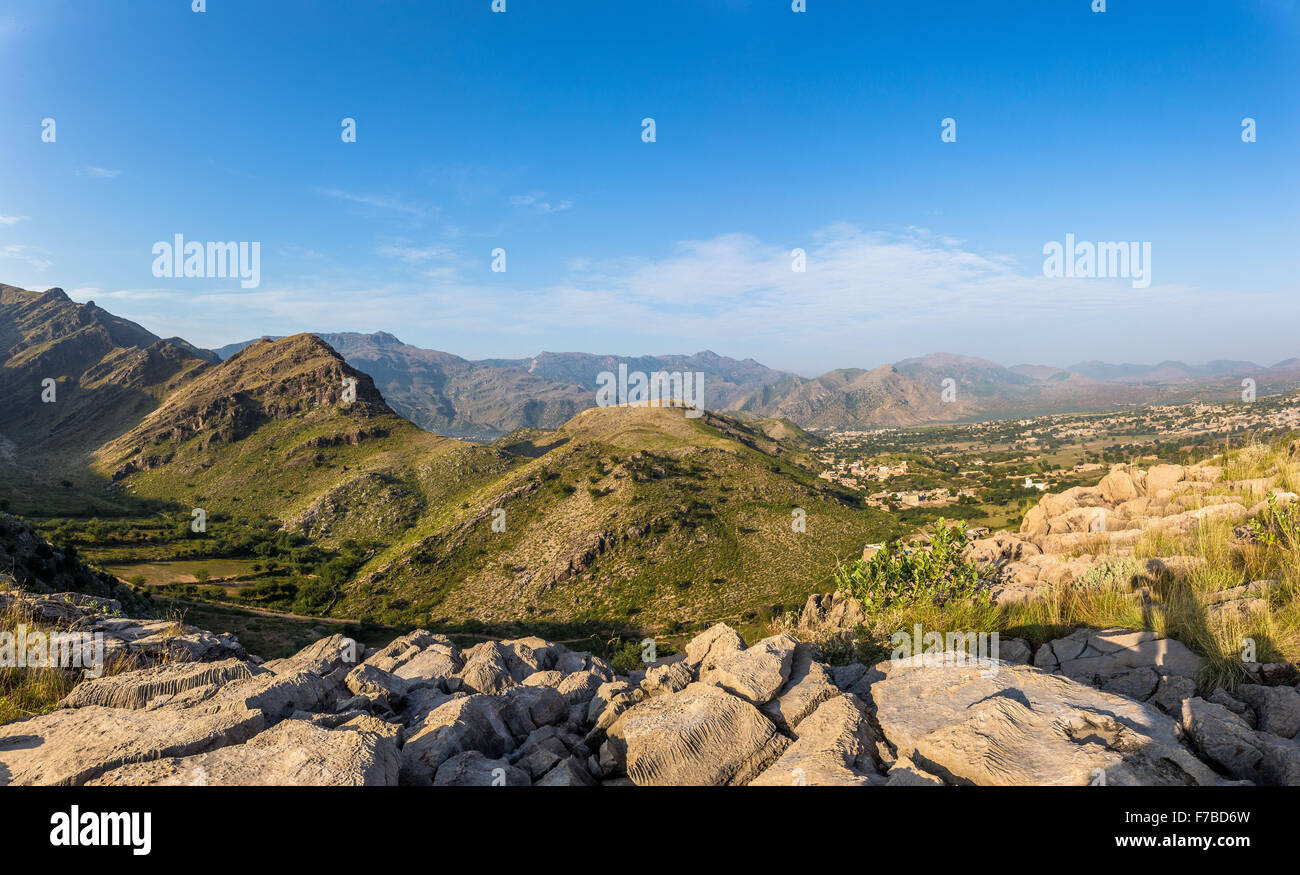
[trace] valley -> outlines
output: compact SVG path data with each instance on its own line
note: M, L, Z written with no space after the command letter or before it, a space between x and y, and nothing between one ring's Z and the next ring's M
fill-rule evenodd
M870 371L849 369L812 381L709 353L641 359L569 354L476 362L403 344L390 334L302 334L235 344L210 353L177 338L162 340L92 304L78 305L57 290L39 293L4 286L3 338L10 344L0 377L15 402L1 429L6 446L0 508L28 518L45 534L160 604L211 613L218 632L238 621L247 635L280 617L373 636L421 626L456 635L542 635L614 650L647 636L679 642L719 621L757 631L829 586L836 568L872 545L912 535L948 518L981 529L1014 528L1044 492L1095 484L1109 462L1186 461L1251 437L1266 437L1300 425L1300 401L1267 383L1257 402L1223 401L1220 382L1151 387L1131 365L1120 370L1114 394L1188 392L1210 398L1175 404L1128 404L1113 410L980 420L980 405L1013 391L1042 394L1041 384L1096 382L1049 369L1007 368L973 358L937 354ZM652 406L594 406L600 373L638 367L704 372L729 412ZM47 372L56 375L60 400L51 405L25 390ZM926 388L944 373L955 374L958 403L948 404ZM433 432L481 433L478 441Z

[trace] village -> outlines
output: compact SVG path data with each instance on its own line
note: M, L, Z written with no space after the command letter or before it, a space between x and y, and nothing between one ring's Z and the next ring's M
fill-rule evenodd
M819 434L826 441L815 456L821 479L858 495L865 505L888 510L946 509L950 515L973 516L953 509L1021 503L1042 494L1097 481L1112 463L1172 461L1300 427L1300 392L1247 402L1159 405L1102 413L1050 414L1038 417L904 429L828 431Z

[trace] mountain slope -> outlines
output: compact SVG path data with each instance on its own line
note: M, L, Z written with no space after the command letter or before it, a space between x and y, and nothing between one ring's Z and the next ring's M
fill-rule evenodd
M765 605L794 605L825 582L837 558L858 553L861 544L893 526L886 514L858 507L798 464L802 454L743 422L713 413L689 420L679 408L614 407L588 409L556 430L502 439L525 464L476 490L467 503L438 518L431 515L363 568L337 608L346 615L415 619L440 625L513 622L535 629L589 623L667 624L743 614ZM806 532L792 530L795 508L806 514Z
M441 499L474 482L474 469L509 468L505 454L425 433L389 409L368 375L354 369L316 335L302 334L275 341L259 340L182 387L133 429L94 452L94 470L136 496L173 501L227 515L266 515L283 521L308 514L313 506L330 500L342 508L330 530L315 533L324 542L375 534L374 525L400 526L417 518L429 495ZM344 398L347 380L355 380L355 401Z
M487 360L477 363L491 366L524 368L529 373L557 383L576 386L590 395L598 388L598 375L604 372L617 373L620 366L649 374L662 371L673 372L696 372L705 374L705 389L704 406L711 410L729 410L760 387L777 382L788 374L767 367L751 359L737 360L706 350L692 355L624 356L543 352L531 359L509 360Z
M904 426L930 422L960 419L971 414L971 406L959 395L955 402L943 402L941 383L937 380L931 385L925 385L888 364L870 371L850 368L834 370L810 380L793 375L757 391L738 406L740 411L762 416L786 418L805 428L870 428Z
M350 333L319 335L357 368L371 375L393 408L416 424L435 433L471 439L491 439L520 427L553 428L594 403L594 394L571 384L561 384L513 365L489 365L469 361L448 353L407 345L390 334L381 332L369 335Z
M17 509L36 499L45 512L84 505L58 484L63 481L85 487L84 457L90 450L128 430L180 385L210 365L188 345L162 340L138 325L110 314L91 302L83 305L72 302L60 288L37 293L0 285L0 397L4 398L4 415L0 422L0 494ZM53 402L45 401L46 379L54 380Z

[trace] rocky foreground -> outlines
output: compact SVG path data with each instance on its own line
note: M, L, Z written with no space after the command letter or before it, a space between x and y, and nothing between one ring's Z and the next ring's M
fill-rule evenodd
M1177 642L1145 632L1081 630L1032 652L1021 639L1000 642L1001 661L985 665L949 659L830 666L819 661L815 645L779 634L747 647L735 631L720 623L691 640L685 651L623 676L598 657L535 638L485 642L463 651L445 637L420 629L374 651L341 636L323 638L292 657L267 662L245 655L233 639L186 628L164 632L139 621L111 620L123 648L149 663L146 667L79 683L52 713L0 725L0 783L52 785L859 785L1209 785L1221 783L1300 784L1300 678L1288 663L1256 667L1256 682L1229 693L1196 688L1200 659ZM47 620L89 628L107 622L104 601L8 593L7 598L32 599ZM844 613L842 599L828 596L809 602L814 613ZM160 644L172 635L184 645Z

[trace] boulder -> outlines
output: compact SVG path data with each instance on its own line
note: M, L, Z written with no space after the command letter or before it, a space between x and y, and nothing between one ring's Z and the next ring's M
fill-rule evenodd
M1147 469L1146 475L1145 488L1146 495L1150 497L1157 496L1163 489L1170 489L1177 483L1183 479L1185 472L1184 466L1173 464L1160 464Z
M455 652L435 645L421 651L394 669L391 673L397 677L412 681L431 680L441 680L454 677L463 667L463 663Z
M434 634L426 630L417 630L392 641L383 648L367 656L365 664L411 681L426 680L436 681L454 676L465 664L457 646L446 636Z
M1241 717L1253 728L1257 728L1257 719L1254 713L1246 703L1231 695L1221 687L1217 687L1210 695L1206 697L1206 701L1221 705Z
M1226 600L1208 605L1206 609L1206 616L1213 621L1220 623L1240 622L1255 617L1266 615L1269 609L1269 604L1267 600L1260 598L1240 598Z
M652 696L662 694L679 692L696 679L689 665L682 661L678 661L670 663L651 667L646 670L646 675L640 686L647 694Z
M106 639L106 651L123 653L144 658L150 663L177 661L216 661L228 659L247 660L249 655L235 637L229 634L217 634L191 626L177 624L165 619L145 620L116 617L100 617L93 622L94 631L103 632Z
M1258 717L1258 730L1287 738L1295 738L1300 732L1300 693L1288 686L1266 686L1251 684L1242 684L1236 691L1238 697L1249 705Z
M995 675L976 666L927 664L922 660L906 660L896 664L884 663L876 668L887 676L871 686L878 724L901 758L906 757L952 784L1001 785L1083 785L1102 782L1114 785L1213 784L1215 774L1181 745L1174 722L1151 707L1031 667L1003 665Z
M550 670L555 669L561 656L569 651L565 645L551 642L536 636L531 636L523 638L503 641L502 644L513 650L523 658L523 652L524 648L531 652L530 663L535 666L535 670Z
M559 762L538 781L534 786L597 786L596 782L581 759L577 757L569 757Z
M1047 512L1041 503L1030 508L1025 514L1020 527L1020 533L1031 537L1035 537L1047 534L1048 530Z
M872 752L875 745L875 738L860 703L853 695L838 693L819 704L811 715L799 723L797 738L774 763L753 781L752 785L805 785L812 786L835 785L867 786L880 777L875 768Z
M561 743L559 752L548 746L537 746L524 755L516 759L511 758L517 767L528 773L530 780L537 781L563 759L568 758L568 752Z
M1150 703L1155 705L1163 711L1176 717L1181 713L1183 701L1197 695L1197 685L1192 679L1176 675L1167 675L1160 678L1155 691L1149 699Z
M528 786L531 782L528 775L523 770L511 765L505 759L490 759L477 750L470 750L451 757L439 766L433 781L435 786Z
M423 629L419 629L395 639L384 647L367 655L363 662L387 672L394 672L431 647L437 646L444 650L453 652L457 650L453 642L444 636L435 634Z
M99 785L338 786L389 786L397 784L400 758L393 729L381 721L362 716L331 730L302 719L287 719L246 742L197 755L164 758L122 766L89 783Z
M866 622L866 617L858 601L837 591L823 595L811 594L799 616L798 631L801 637L814 639L846 632L851 632L859 625Z
M612 725L599 754L603 772L625 772L636 785L721 785L746 783L777 759L789 743L752 704L715 686L696 681L680 692L649 698L624 712Z
M763 639L748 649L727 651L720 654L711 653L700 668L700 681L718 686L755 704L762 704L772 699L789 678L796 641L788 635L778 635Z
M1121 467L1116 467L1099 482L1098 486L1104 499L1113 504L1118 504L1138 498L1138 489L1129 473Z
M467 659L462 669L457 675L464 687L471 691L484 694L500 694L515 686L518 682L512 673L508 661L522 665L513 653L505 650L500 644L493 640L477 646L467 653Z
M634 689L632 685L624 681L615 680L603 683L598 689L589 703L586 718L586 723L593 724L598 722L606 709L617 696L628 694Z
M93 705L115 708L136 709L160 705L189 690L204 688L212 695L224 684L267 672L249 661L230 659L214 662L180 662L82 681L58 704L58 708L76 708Z
M1250 582L1242 585L1204 594L1201 599L1204 604L1216 604L1250 598L1261 599L1266 599L1271 591L1279 585L1277 580L1264 579Z
M262 667L278 674L293 674L301 672L310 672L323 677L344 666L350 668L360 663L364 655L364 646L355 641L340 634L335 634L318 640L292 656L282 659L265 662Z
M1252 663L1244 663L1243 667L1254 683L1268 686L1285 685L1295 685L1300 682L1300 671L1297 666L1287 662L1275 663Z
M564 696L555 688L544 686L521 686L510 689L505 695L496 698L501 719L514 736L523 738L542 726L564 721L568 713L568 705Z
M533 673L524 680L523 685L528 686L547 686L556 687L563 681L566 676L564 673L556 670L541 670Z
M500 716L501 702L497 697L485 695L457 696L429 712L423 719L409 727L406 742L402 749L401 782L405 784L430 784L442 763L454 756L469 751L480 751L489 758L499 758L515 747L514 735Z
M312 711L332 708L335 702L331 700L342 688L342 679L336 672L327 679L307 670L290 672L282 670L279 674L268 672L228 683L212 693L210 688L196 688L181 694L167 704L168 708L201 706L210 710L257 710L263 713L268 723L279 721L299 710Z
M565 676L555 688L564 698L567 705L587 704L595 695L600 686L605 682L600 675L595 672L587 670L572 673Z
M348 690L355 695L373 696L381 695L394 705L398 705L404 700L410 686L410 682L391 673L369 664L362 664L353 669L345 676L344 683Z
M686 646L686 663L696 672L706 662L713 661L730 652L744 649L745 645L741 636L725 623L719 623L693 638Z
M1098 630L1083 628L1043 646L1035 657L1035 665L1046 670L1059 672L1074 679L1096 684L1103 678L1141 668L1150 668L1160 675L1178 675L1195 678L1203 661L1181 643L1173 639L1158 638L1154 632L1117 629Z
M1032 663L1034 652L1027 641L1021 638L1013 638L1004 640L999 637L997 652L994 657L1005 663L1023 665Z
M827 667L815 660L816 647L809 643L799 643L795 648L788 680L776 698L760 707L761 712L774 722L782 731L789 732L793 730L822 703L840 694Z
M1140 701L1147 701L1155 692L1162 678L1152 669L1145 666L1101 677L1098 683L1100 689Z
M1239 716L1221 705L1194 697L1184 701L1181 717L1182 729L1203 756L1237 778L1271 785L1300 786L1300 743L1253 729Z
M150 711L89 705L73 709L61 709L46 715L22 719L0 726L0 785L66 785L79 786L121 766L171 757L183 757L246 741L264 728L265 720L260 710L229 710L213 713L174 709Z

